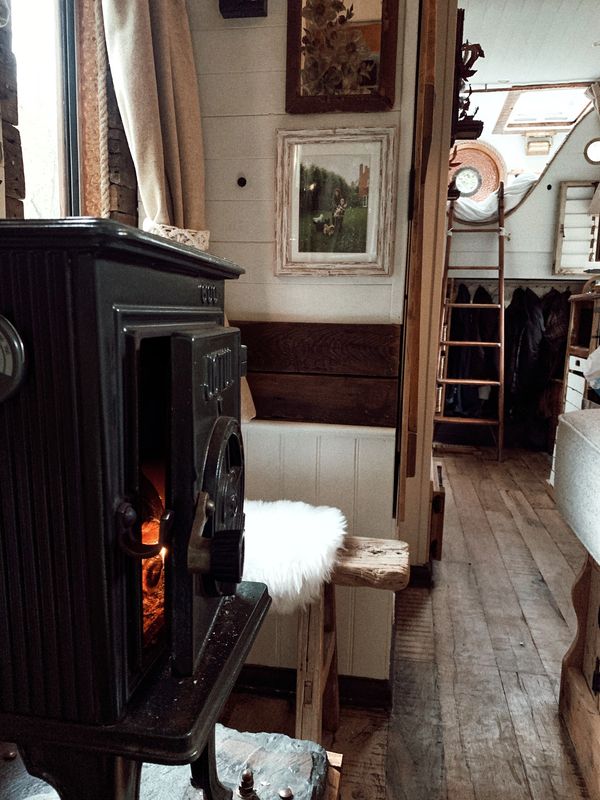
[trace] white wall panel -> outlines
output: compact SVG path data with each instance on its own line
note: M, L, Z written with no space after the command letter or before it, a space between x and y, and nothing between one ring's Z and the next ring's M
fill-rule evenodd
M219 201L207 201L206 206L206 216L208 228L211 232L211 237L218 241L251 242L269 242L274 240L275 230L275 210L273 201L241 201L236 203Z
M205 164L205 182L207 195L213 201L228 201L232 202L249 201L273 201L274 191L275 158L248 159L244 158L229 158L227 159L206 159ZM248 182L245 187L238 186L237 181L242 174Z
M284 103L285 83L285 70L275 72L264 72L258 73L238 72L227 74L212 73L201 76L201 110L204 117L213 116L231 116L236 118L250 116L280 114Z
M227 73L234 70L238 73L253 72L277 72L285 62L286 54L286 29L284 25L254 28L247 25L236 29L220 29L212 30L210 36L203 37L203 47L196 50L196 67L199 74Z
M246 462L247 497L254 499L287 499L338 506L347 517L349 534L391 536L393 531L391 479L394 456L394 433L392 429L345 426L254 421L243 426ZM379 590L338 587L336 591L339 671L343 674L380 679L388 678L393 612L393 593ZM296 666L297 616L283 616L270 613L267 624L261 631L248 659L249 663L292 668Z
M273 284L269 282L229 282L226 288L226 310L229 317L233 319L319 322L361 323L368 322L379 322L390 313L390 293L388 284L364 286L318 283L306 278L303 284ZM336 312L334 321L330 316L333 308Z
M408 71L404 73L404 4L400 3L396 105L391 112L300 115L285 113L286 29L286 0L270 0L267 18L224 20L219 16L217 0L194 0L189 7L203 121L206 168L207 226L211 232L211 251L251 268L253 288L227 286L228 312L240 318L251 319L269 318L342 322L358 321L381 322L397 321L402 313L402 291L407 229L407 181L410 168L414 53ZM380 282L377 290L363 293L363 283L349 278L334 278L342 292L326 292L328 303L322 302L320 281L304 281L301 294L285 276L275 278L273 256L246 264L246 254L238 245L274 242L275 235L275 174L276 130L281 129L325 129L338 127L373 127L399 126L398 172L401 191L396 204L395 253L392 277L375 278ZM235 182L241 173L247 178L247 186L241 190ZM281 291L263 290L267 284L281 286Z

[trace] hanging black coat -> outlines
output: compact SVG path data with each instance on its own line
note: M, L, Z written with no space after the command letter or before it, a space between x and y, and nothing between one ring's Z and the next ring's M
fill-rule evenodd
M516 288L505 314L505 369L506 409L509 414L528 412L535 406L545 382L540 365L540 350L545 328L541 301L531 289Z

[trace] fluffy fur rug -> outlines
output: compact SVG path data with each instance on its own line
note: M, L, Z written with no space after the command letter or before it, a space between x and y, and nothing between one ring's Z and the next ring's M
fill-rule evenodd
M347 520L339 509L325 506L315 507L302 502L284 500L271 502L246 500L244 505L246 517L245 532L245 562L243 580L266 583L273 601L273 609L281 613L289 613L307 605L318 597L321 584L329 578L336 560L336 552L343 544Z

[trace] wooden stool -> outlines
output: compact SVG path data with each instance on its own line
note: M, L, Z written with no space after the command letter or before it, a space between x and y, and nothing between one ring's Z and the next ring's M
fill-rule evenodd
M338 686L335 599L335 585L355 587L367 587L397 591L407 587L410 573L408 547L407 543L396 540L366 537L346 536L344 550L340 551L331 582L322 586L320 598L299 614L296 695L296 738L321 742L323 728L329 731L336 731L339 724L339 690Z

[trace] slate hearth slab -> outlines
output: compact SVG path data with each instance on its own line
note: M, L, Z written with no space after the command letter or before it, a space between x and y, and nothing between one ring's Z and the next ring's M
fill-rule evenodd
M262 733L242 733L217 724L216 735L217 770L221 781L235 791L242 771L246 768L253 769L256 794L260 800L276 800L280 789L291 787L295 800L319 800L323 795L326 783L327 762L325 749L312 742L292 739L282 734ZM198 800L202 793L190 786L190 771L188 766L169 766L145 764L142 773L140 800ZM46 784L28 775L20 759L10 762L0 762L0 795L3 800L58 800L58 795Z

